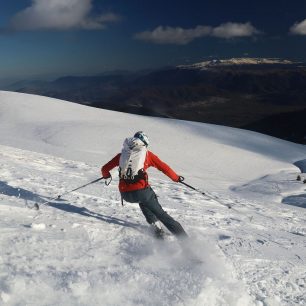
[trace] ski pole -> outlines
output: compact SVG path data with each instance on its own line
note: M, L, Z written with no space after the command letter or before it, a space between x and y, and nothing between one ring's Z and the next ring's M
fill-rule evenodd
M253 216L249 216L241 212L234 208L233 208L231 204L225 204L219 201L214 197L188 184L182 181L185 179L182 176L181 179L178 181L182 184L188 187L193 190L198 192L207 197L215 201L221 205L227 207L228 209L232 209L232 211L234 211L245 216L249 219L250 222L252 222L253 218Z
M63 196L68 194L85 187L89 185L93 184L103 179L106 179L103 177L96 179L88 183L74 189L66 192L62 194L57 196L57 197L52 198L49 200L42 203L39 204L41 205L45 205L55 200L57 200L61 198ZM39 208L39 207L38 203L36 203L35 202L34 207L37 211ZM109 182L105 181L105 184L108 185L109 185L112 179L110 176L110 180Z
M200 193L203 195L207 196L208 195L204 192L186 183L182 181L179 181L180 183L190 188L191 189Z
M99 178L86 184L76 188L72 190L66 192L60 195L59 194L57 198L59 199L63 196L73 192L80 189L92 184L93 184L103 179L104 179L104 177L100 177L102 178Z
M200 190L199 189L192 186L182 181L185 179L183 178L178 182L180 183L195 191L196 191L209 198L215 201L221 205L226 207L230 209L233 207L229 204L225 204L220 202L215 198Z

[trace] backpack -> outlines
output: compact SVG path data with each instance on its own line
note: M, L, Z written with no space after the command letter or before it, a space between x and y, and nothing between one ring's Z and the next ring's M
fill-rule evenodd
M137 138L133 137L131 138L126 138L123 145L119 162L119 177L127 183L130 184L135 183L142 179L147 180L147 175L144 169L144 165L147 153L147 149L143 142Z

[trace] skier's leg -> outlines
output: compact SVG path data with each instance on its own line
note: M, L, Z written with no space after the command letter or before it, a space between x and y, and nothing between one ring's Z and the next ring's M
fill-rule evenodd
M138 191L131 191L129 192L121 192L121 196L123 200L124 199L127 202L131 203L135 203L139 202L138 199Z
M156 195L152 189L148 187L147 192L147 198L145 202L143 202L143 205L155 215L165 226L170 232L177 236L183 237L187 237L187 235L180 223L175 220L169 215L165 212L159 203Z
M152 213L148 207L142 203L142 201L147 202L149 189L147 188L145 189L138 190L127 192L121 193L122 198L126 201L132 203L138 202L141 210L146 219L146 221L150 224L152 224L158 221L157 217Z
M121 193L122 196L125 201L133 203L137 202L140 203L140 207L142 211L146 218L147 222L151 224L157 221L157 219L161 221L170 232L177 236L183 237L187 237L187 235L180 223L176 221L169 215L165 212L159 203L156 195L150 186L144 189Z
M156 238L163 239L164 235L164 232L161 226L160 222L157 218L144 204L140 203L139 205L144 216L145 216L146 220L150 225L152 230L154 233Z
M158 226L156 222L158 221L157 217L143 204L140 202L143 200L146 202L148 196L148 192L147 189L142 189L144 190L139 190L128 192L121 193L122 198L128 202L129 202L133 203L138 202L141 210L146 219L147 222L151 225L154 232L157 238L162 238L163 231L160 226L161 225Z
M146 219L146 221L150 224L152 224L159 220L157 218L144 204L140 203L139 205L142 212Z

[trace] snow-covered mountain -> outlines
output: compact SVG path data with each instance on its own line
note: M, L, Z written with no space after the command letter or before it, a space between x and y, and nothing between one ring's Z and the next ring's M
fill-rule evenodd
M184 121L145 117L97 109L45 97L5 92L0 92L0 154L1 170L0 189L1 233L0 305L236 305L300 305L306 303L305 287L306 283L305 268L306 204L305 185L295 179L301 168L305 173L306 147L256 133L220 126ZM138 130L145 130L150 137L150 149L187 179L185 181L214 196L213 200L173 182L153 169L149 171L152 186L158 195L162 206L182 224L190 236L190 247L202 263L190 261L175 239L170 238L165 241L156 241L150 234L144 219L136 204L121 205L117 185L118 180L115 169L113 173L114 180L110 186L98 183L70 194L37 211L30 209L35 202L39 203L79 186L100 176L100 166L120 151L124 138ZM229 209L223 204L231 204L233 208Z
M288 65L297 64L289 60L274 58L250 58L246 57L244 58L240 58L220 59L215 59L201 62L187 65L179 65L178 68L185 69L197 69L204 70L213 67L222 67L240 65L238 66L249 65Z
M306 66L302 63L291 63L277 59L244 59L215 60L193 65L181 66L185 69L174 67L165 67L157 70L132 72L114 72L93 76L65 76L49 82L29 81L18 82L7 87L6 90L46 96L78 103L99 108L138 114L209 123L251 130L299 143L306 144L306 124L304 118L306 114Z

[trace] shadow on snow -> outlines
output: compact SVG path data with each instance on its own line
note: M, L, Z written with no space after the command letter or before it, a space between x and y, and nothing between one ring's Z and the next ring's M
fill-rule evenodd
M286 197L282 200L282 203L289 205L305 208L306 208L306 194L301 194L299 195L294 195Z
M294 162L294 165L300 169L301 173L306 173L306 159L302 160L301 160Z
M17 198L25 200L26 202L29 201L39 202L41 203L45 201L42 197L30 191L26 190L22 188L17 187L13 187L9 185L5 182L0 181L0 194L1 194L13 197L13 196Z
M71 204L59 203L52 202L47 204L48 206L67 212L81 215L87 217L96 218L97 220L126 227L137 229L139 231L141 231L141 227L147 228L139 224L123 220L119 218L104 215L91 211L84 207L79 207ZM0 181L0 194L8 196L15 197L19 199L23 199L26 203L27 207L27 201L31 201L35 202L39 204L46 202L50 197L44 197L22 188L10 186L6 182Z
M87 217L96 218L97 220L113 224L134 228L139 228L141 225L120 219L120 218L113 217L93 212L84 207L79 207L71 204L59 203L49 203L48 206L67 212L72 213L78 214Z

